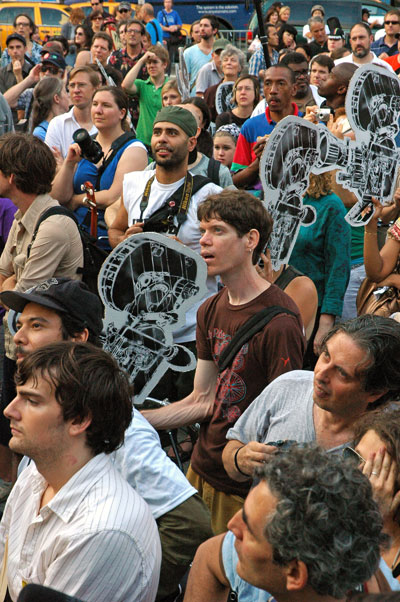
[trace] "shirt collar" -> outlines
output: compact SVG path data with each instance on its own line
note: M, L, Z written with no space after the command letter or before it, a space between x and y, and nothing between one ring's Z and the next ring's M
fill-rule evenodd
M26 212L22 215L19 209L15 215L16 220L21 222L25 229L28 233L33 234L36 225L39 217L44 210L48 208L48 202L53 199L49 194L38 195L34 200Z
M271 118L269 106L267 106L265 112L265 114L267 121L270 125L275 124L277 123ZM299 115L299 110L297 104L296 104L292 102L292 115L297 116Z

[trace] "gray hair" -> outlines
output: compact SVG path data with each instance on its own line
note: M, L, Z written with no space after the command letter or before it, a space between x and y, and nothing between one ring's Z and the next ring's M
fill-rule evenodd
M312 25L315 24L324 24L324 21L322 17L316 16L315 17L311 17L308 21L310 29L311 29Z
M221 62L225 57L229 56L233 56L231 55L237 56L240 66L241 71L242 71L246 63L246 58L243 52L232 44L228 44L221 53Z
M304 562L308 571L308 585L320 595L326 595L343 599L349 590L368 580L378 568L381 545L388 545L389 536L383 533L383 520L378 507L373 498L372 489L368 479L352 462L311 445L301 448L295 445L287 451L277 454L256 473L264 480L278 501L275 509L268 517L263 533L272 547L274 563L285 567L293 558Z

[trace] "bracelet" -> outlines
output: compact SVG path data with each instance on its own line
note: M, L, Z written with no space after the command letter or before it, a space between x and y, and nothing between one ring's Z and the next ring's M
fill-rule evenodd
M237 448L237 449L234 455L234 462L235 466L239 473L243 474L242 475L247 477L249 478L252 476L243 472L240 468L237 460L238 452L244 447L246 446L242 445L241 447Z
M377 231L373 232L371 232L366 230L365 229L364 234L367 235L377 236Z

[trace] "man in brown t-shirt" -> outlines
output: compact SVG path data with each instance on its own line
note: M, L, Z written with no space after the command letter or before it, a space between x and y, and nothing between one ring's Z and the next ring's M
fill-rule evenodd
M160 409L142 412L154 427L160 429L171 428L201 422L200 434L192 455L192 463L187 476L192 485L196 487L211 510L213 531L217 533L225 531L227 521L242 506L250 485L232 480L225 471L222 462L222 452L226 442L226 433L250 404L269 383L281 374L301 367L305 344L303 327L297 306L283 291L260 276L256 269L257 262L268 241L273 223L263 204L253 196L243 191L226 190L219 194L210 196L199 206L198 215L200 223L202 256L207 264L209 276L220 275L224 288L200 307L197 318L197 342L198 359L193 392L183 400ZM220 373L218 369L218 358L240 327L261 310L272 305L279 305L295 313L280 313L240 348L230 365Z

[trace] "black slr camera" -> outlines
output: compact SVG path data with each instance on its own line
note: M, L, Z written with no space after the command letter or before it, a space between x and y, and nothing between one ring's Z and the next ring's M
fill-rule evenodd
M97 141L92 138L87 130L82 127L74 132L73 136L73 140L80 146L81 152L82 157L95 164L96 164L103 158L104 154L100 145Z

